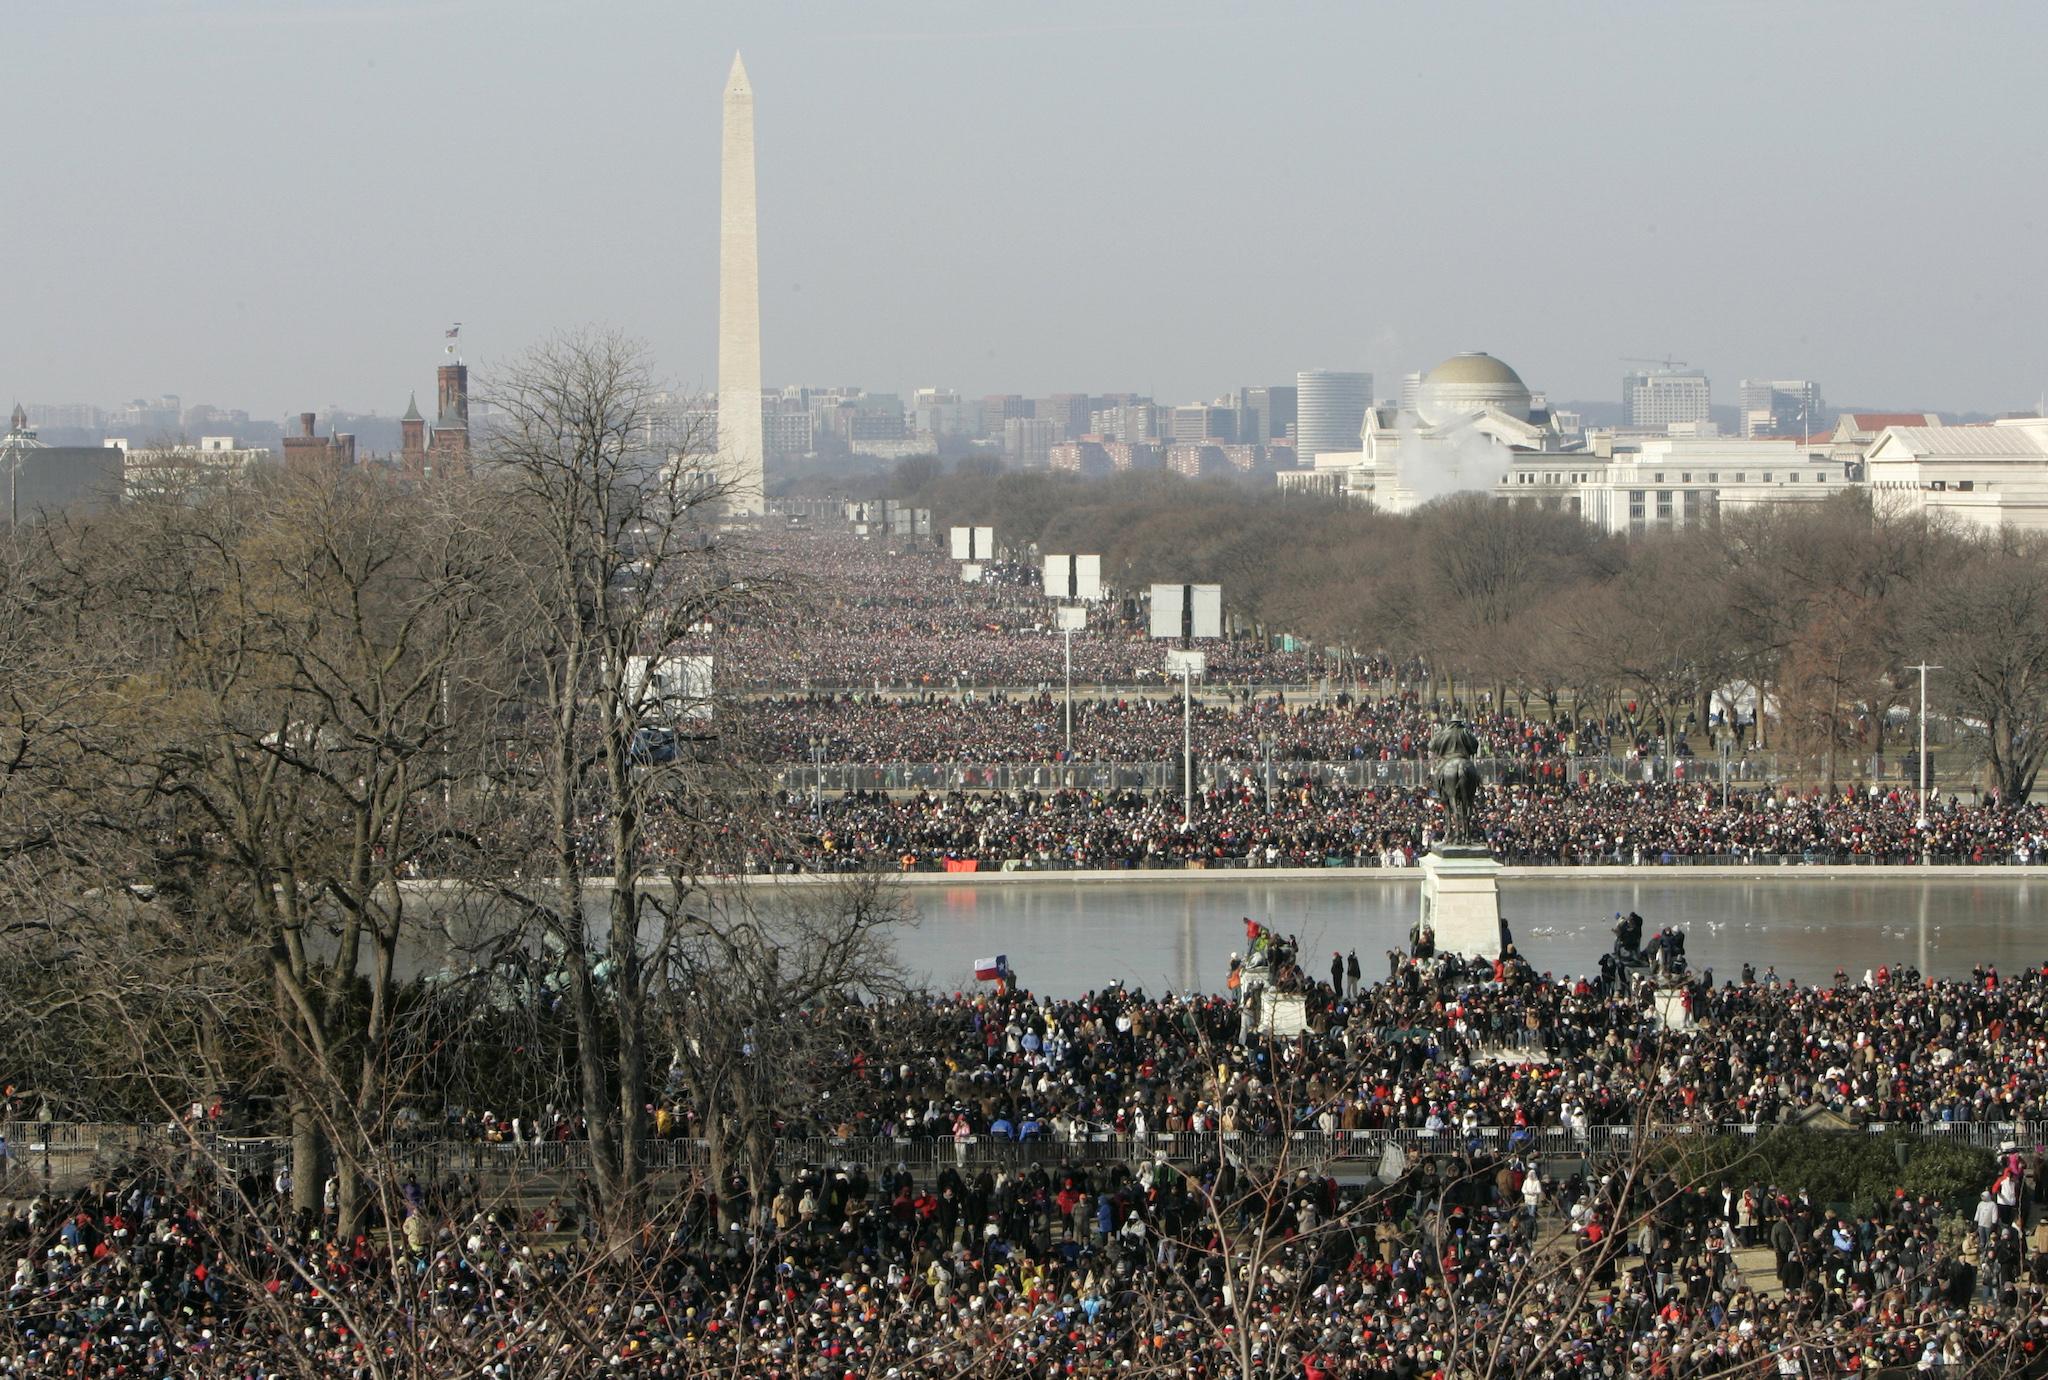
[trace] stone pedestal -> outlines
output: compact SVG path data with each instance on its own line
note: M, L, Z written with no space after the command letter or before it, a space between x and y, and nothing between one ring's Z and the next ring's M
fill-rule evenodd
M1686 1005L1684 986L1657 986L1653 1000L1655 1009L1662 1025L1669 1030L1685 1030L1693 1027L1694 1021Z
M1421 860L1422 880L1421 923L1432 931L1436 953L1495 959L1501 954L1498 888L1500 865L1485 847L1470 845L1438 845Z
M1277 1039L1290 1039L1308 1028L1305 998L1299 994L1276 994L1268 990L1261 1007L1260 1034Z

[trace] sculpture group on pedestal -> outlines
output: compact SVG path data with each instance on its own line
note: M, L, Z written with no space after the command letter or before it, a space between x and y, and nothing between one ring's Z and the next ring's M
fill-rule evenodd
M1474 758L1479 748L1478 737L1462 719L1455 719L1434 729L1430 739L1431 778L1444 808L1444 823L1439 838L1422 861L1423 880L1421 919L1417 930L1418 950L1426 945L1435 953L1497 960L1507 946L1499 913L1497 877L1500 867L1483 840L1477 821L1477 802L1480 774Z

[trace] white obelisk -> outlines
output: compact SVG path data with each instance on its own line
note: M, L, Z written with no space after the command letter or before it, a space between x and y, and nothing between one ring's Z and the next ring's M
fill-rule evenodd
M758 515L765 512L753 92L743 63L737 53L723 94L718 377L718 474L732 489L726 504L729 512Z

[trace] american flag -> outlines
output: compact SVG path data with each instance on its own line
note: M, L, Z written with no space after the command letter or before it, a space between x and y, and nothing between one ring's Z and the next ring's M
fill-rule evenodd
M453 340L458 338L461 325L459 322L444 332L445 339Z

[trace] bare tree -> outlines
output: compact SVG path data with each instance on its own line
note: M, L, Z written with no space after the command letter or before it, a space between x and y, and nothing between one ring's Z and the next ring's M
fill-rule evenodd
M107 711L82 741L79 775L102 797L102 829L122 835L128 854L102 865L153 901L139 910L101 898L100 912L138 926L135 948L170 934L193 955L218 955L229 938L265 957L275 1002L273 1055L292 1108L300 1206L314 1205L334 1155L351 1215L361 1153L380 1133L373 1123L339 1147L320 1129L346 1109L379 1106L409 863L428 833L449 772L450 684L466 674L484 556L473 524L452 521L436 495L398 491L382 477L359 470L277 474L141 502L52 539L64 572L62 602L87 645L124 645Z
M848 1030L842 1017L862 1003L899 996L904 986L887 941L905 916L899 891L873 874L855 874L831 882L702 889L676 902L680 913L659 1008L660 1025L671 1046L674 1072L699 1113L712 1183L723 1186L734 1169L744 1177L751 1201L760 1202L783 1122L829 1104Z
M2037 536L1998 534L1929 575L1910 625L1913 643L1946 669L1934 680L1964 730L1980 745L1999 801L2009 807L2026 803L2048 754L2048 622L2041 614L2048 605L2048 542Z
M637 1216L647 1127L648 1005L681 917L650 897L642 886L650 877L694 875L705 858L698 827L724 797L701 758L681 740L704 697L688 704L663 680L700 625L739 599L748 587L720 552L717 528L727 491L704 467L710 437L696 432L658 446L656 390L639 347L614 334L584 333L544 342L503 372L487 396L497 423L485 449L482 481L503 499L499 527L506 549L502 614L508 669L501 710L508 750L499 796L506 815L502 847L487 852L488 884L538 926L558 955L577 1038L576 1081L602 1202L622 1228Z

